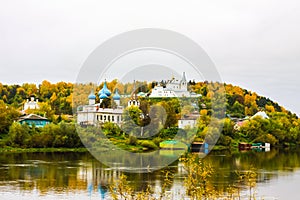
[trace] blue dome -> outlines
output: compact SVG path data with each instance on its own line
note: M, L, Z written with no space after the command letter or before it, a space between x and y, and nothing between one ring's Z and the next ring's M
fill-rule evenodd
M98 95L102 95L100 94L104 92L106 95L106 96L110 96L111 94L110 90L107 88L107 85L105 80L103 87L99 92Z
M108 97L103 91L102 89L102 91L99 95L99 98L102 99L108 98Z
M120 96L117 89L116 88L115 93L113 97L114 100L120 100Z
M96 99L96 96L92 90L90 94L88 97L88 99Z

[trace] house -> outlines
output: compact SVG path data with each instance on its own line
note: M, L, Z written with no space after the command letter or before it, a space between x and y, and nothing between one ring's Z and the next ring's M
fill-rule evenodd
M247 121L248 121L258 116L259 117L261 117L263 119L269 119L269 117L264 111L260 111L256 113L256 114L249 118L250 117L246 117L243 119L238 119L235 124L234 127L235 130L241 130L239 129L247 123Z
M178 128L184 129L188 127L192 128L196 126L197 125L197 121L200 116L198 112L194 112L192 113L191 113L187 115L183 115L181 119L178 120Z
M235 123L234 128L234 130L238 130L236 131L240 130L240 128L249 120L247 119L243 120L239 120Z
M25 123L29 125L30 126L35 125L35 127L43 127L47 124L49 124L49 120L47 118L39 116L40 115L32 114L28 114L30 115L23 116L19 118L18 122L21 124L25 124Z

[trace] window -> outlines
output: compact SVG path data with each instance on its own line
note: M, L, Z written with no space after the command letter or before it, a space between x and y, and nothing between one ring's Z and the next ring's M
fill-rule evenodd
M114 116L112 116L112 121L114 121Z
M110 121L110 115L108 115L108 121Z

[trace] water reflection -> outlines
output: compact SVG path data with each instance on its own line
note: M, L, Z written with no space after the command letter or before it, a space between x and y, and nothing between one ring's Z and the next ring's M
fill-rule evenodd
M26 199L32 199L32 197L43 199L63 195L65 199L76 197L75 199L93 199L105 199L109 197L108 187L124 173L118 167L116 162L110 167L105 166L96 160L88 153L2 153L0 156L0 193L4 199L14 197L21 196ZM212 163L215 170L213 177L213 182L218 190L223 191L230 185L235 186L240 183L238 181L237 171L247 171L251 165L258 173L257 181L260 188L274 180L279 179L285 174L290 174L299 170L300 164L300 150L279 150L273 149L269 152L245 152L213 151L204 160L204 162ZM146 190L148 184L157 192L164 182L166 171L172 175L171 185L166 189L182 197L186 194L185 193L183 182L186 172L182 163L176 161L166 168L156 171L148 173L125 173L128 178L128 183L137 191Z

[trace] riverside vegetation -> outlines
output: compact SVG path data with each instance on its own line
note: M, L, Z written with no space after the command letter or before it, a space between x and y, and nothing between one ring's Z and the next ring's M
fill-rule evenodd
M122 130L112 123L101 124L102 131L110 140L126 149L133 151L139 151L157 149L160 141L171 139L178 133L187 135L197 132L194 141L203 141L204 137L213 140L215 133L221 131L221 135L216 145L228 147L235 145L240 142L268 142L275 146L296 146L300 144L300 121L297 116L276 103L265 97L260 96L255 93L230 84L203 82L196 83L190 80L189 85L190 91L203 95L198 99L183 105L175 98L159 100L157 99L141 98L141 104L139 108L135 107L127 108L124 114L124 123ZM47 148L51 147L60 148L64 147L71 148L83 147L76 131L74 119L69 117L72 113L72 108L76 108L80 104L87 103L82 100L87 98L84 91L76 91L78 97L72 102L75 84L62 82L54 84L44 80L40 85L25 83L21 85L6 85L0 84L0 147L5 148L13 147L20 148ZM40 100L40 110L26 110L27 114L33 113L46 116L52 123L42 128L26 125L20 125L17 120L24 101L33 95ZM178 120L182 114L190 112L196 108L190 105L195 105L200 114L199 122L197 127L182 130L177 128ZM150 118L140 118L141 113L145 116L161 116L159 107L149 110L150 106L155 104L165 109L165 118L153 117L152 126L145 127L144 136L150 136L146 139L138 139L136 135L140 133L140 127L132 129L133 123L143 126L149 123ZM226 117L216 118L212 113L223 112L216 107L212 111L212 102L217 102L222 100L219 94L224 88L226 92ZM240 118L253 115L259 111L265 111L270 118L266 119L259 117L251 118L238 129L234 128L233 117ZM107 83L109 89L118 88L120 94L130 94L134 88L132 83L122 84L114 80ZM143 82L142 86L137 88L137 92L148 92L159 83L154 82L150 83ZM110 102L106 100L105 106L112 107ZM102 87L98 85L96 92ZM82 87L86 91L90 91L86 87ZM220 125L223 124L222 130Z
M186 175L184 180L185 192L184 196L174 196L175 194L171 192L168 192L173 184L174 174L170 173L167 168L163 173L164 177L160 190L157 192L153 191L153 187L150 185L146 186L144 190L140 191L135 191L135 190L128 181L126 175L121 175L120 179L113 182L113 184L109 186L110 193L113 199L117 200L121 199L126 200L152 200L179 199L185 199L186 196L193 200L202 199L242 199L256 199L255 186L256 188L257 173L255 168L251 167L247 170L241 171L236 171L234 177L238 180L235 184L230 184L221 191L220 188L216 188L213 183L213 178L214 168L212 167L212 163L206 162L206 160L200 159L196 154L187 154L180 159L183 163L186 171ZM244 191L248 191L248 194L241 194L242 187Z

